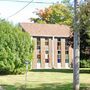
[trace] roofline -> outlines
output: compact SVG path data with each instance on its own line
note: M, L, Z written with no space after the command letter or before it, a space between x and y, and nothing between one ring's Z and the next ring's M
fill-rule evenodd
M45 25L61 25L71 27L71 26L64 24L59 24L55 23L57 24L53 24L41 23L31 23L27 22L23 22L18 24L21 26L21 24L35 24L40 25L38 24Z

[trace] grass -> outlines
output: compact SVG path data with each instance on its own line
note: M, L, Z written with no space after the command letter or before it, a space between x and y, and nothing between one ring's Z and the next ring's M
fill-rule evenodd
M0 86L1 86L0 88L2 88L5 90L73 90L73 77L72 70L65 70L61 69L63 70L59 70L55 69L57 70L33 70L29 72L28 73L27 82L25 82L25 75L4 75L0 76ZM90 90L90 74L88 73L81 73L80 76L80 90ZM1 90L3 89L0 89Z

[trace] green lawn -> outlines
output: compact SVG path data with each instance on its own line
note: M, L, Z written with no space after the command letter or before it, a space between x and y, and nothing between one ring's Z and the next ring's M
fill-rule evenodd
M25 75L4 75L0 76L0 90L2 90L3 87L3 90L72 90L73 84L72 85L73 81L73 77L72 70L33 70L35 71L28 72L28 79L26 84L25 79ZM90 73L81 73L80 76L80 90L90 90Z

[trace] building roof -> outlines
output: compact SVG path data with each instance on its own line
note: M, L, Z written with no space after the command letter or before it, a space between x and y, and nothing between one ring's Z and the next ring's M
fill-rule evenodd
M70 27L66 25L52 24L43 24L29 23L20 23L20 25L24 31L28 32L28 34L29 32L31 36L39 36L43 37L41 36L48 37L54 37L52 36L57 37L69 37L70 35L70 31L71 33Z

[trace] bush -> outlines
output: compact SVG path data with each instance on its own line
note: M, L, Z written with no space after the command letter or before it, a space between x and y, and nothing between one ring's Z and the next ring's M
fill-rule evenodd
M90 60L81 60L80 63L80 68L90 68Z
M33 43L31 39L29 34L27 33L22 31L20 27L16 26L13 25L6 21L4 21L0 20L0 73L2 74L15 73L15 74L24 72L25 70L25 65L24 61L26 60L30 60L28 61L32 60L33 54Z

